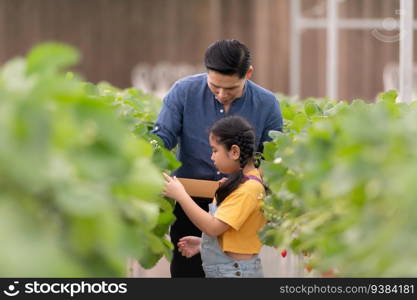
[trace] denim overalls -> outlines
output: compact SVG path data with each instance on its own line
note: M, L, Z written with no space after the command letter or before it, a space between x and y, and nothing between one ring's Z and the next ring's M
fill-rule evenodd
M249 260L234 260L225 254L220 247L217 237L211 237L202 232L201 255L203 264L202 265L207 278L220 277L233 277L237 278L252 277L263 277L263 272L260 258L258 254ZM217 207L213 202L209 206L209 213L214 216ZM253 179L251 175L249 179Z

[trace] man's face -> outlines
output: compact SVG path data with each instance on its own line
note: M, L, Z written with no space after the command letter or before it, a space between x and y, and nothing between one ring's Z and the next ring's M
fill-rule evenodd
M235 99L241 97L243 93L245 82L247 76L240 78L236 75L226 75L213 71L209 70L208 73L207 83L209 88L212 92L217 100L222 104L227 106L231 104Z

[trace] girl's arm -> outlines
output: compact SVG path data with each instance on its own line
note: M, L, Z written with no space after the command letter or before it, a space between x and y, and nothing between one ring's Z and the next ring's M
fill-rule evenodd
M197 205L194 201L186 192L183 186L179 180L175 177L171 177L164 173L163 174L166 180L165 184L164 195L175 200L179 203L186 214L196 227L206 234L213 237L221 235L225 231L230 228L230 226L214 217Z

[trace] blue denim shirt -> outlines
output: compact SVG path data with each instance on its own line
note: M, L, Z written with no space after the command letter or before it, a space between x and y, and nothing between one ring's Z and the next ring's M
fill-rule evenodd
M183 78L175 83L163 100L163 105L154 128L151 132L161 137L167 149L172 149L179 143L177 158L183 165L172 174L178 177L211 180L218 180L225 176L217 171L211 159L211 148L209 144L209 130L216 121L224 117L232 115L239 115L245 118L256 130L256 140L258 151L263 152L263 142L269 140L268 131L273 130L282 131L282 117L278 101L273 93L259 86L250 80L246 80L244 91L242 97L235 99L226 114L223 104L217 101L207 85L207 72Z

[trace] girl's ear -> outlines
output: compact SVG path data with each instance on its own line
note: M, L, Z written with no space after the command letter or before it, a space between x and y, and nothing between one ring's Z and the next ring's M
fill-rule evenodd
M230 158L234 160L239 160L240 156L240 150L239 146L235 145L232 145L229 151Z

